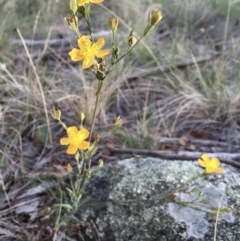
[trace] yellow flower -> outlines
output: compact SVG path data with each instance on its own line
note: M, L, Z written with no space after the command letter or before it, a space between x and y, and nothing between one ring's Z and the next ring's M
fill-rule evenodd
M87 3L93 3L98 4L104 1L105 0L77 0L77 4L78 6L82 6Z
M85 69L90 67L93 65L95 58L95 56L99 58L101 58L109 54L109 50L108 49L102 50L100 50L103 46L105 44L105 40L102 37L98 39L96 43L92 43L88 36L83 35L78 39L78 43L79 49L74 48L69 53L70 56L73 61L79 61L83 60L83 63L82 68Z
M79 131L78 128L76 126L72 126L67 128L67 133L68 137L62 138L60 140L60 144L63 145L69 145L67 151L68 154L74 154L79 150L86 150L90 146L90 142L86 141L83 141L89 136L89 132L87 129L83 128L82 127Z
M219 168L220 164L221 164L218 158L215 157L211 158L206 154L202 154L201 159L198 159L199 165L205 168L206 168L206 173L211 173L215 172L220 174L223 173L224 170L221 168Z

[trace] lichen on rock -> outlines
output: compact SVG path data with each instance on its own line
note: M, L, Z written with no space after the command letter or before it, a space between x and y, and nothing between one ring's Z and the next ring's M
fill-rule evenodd
M188 240L195 241L213 241L215 218L207 213L208 210L196 210L190 207L183 207L173 202L166 202L165 198L167 194L172 193L185 182L195 173L201 173L202 169L195 162L187 161L172 161L150 158L133 158L106 165L105 165L98 174L94 177L89 186L87 195L93 199L96 204L88 207L79 213L80 220L92 219L95 223L102 241L123 241L127 240L138 241L184 241ZM220 200L222 205L230 207L234 213L235 219L231 213L218 219L218 225L217 240L224 241L228 240L235 241L240 240L240 230L239 232L240 218L239 210L240 204L240 198L239 185L240 175L238 170L230 166L224 165L225 173L222 175L214 175L207 180L198 179L192 184L203 190L203 198L208 197L210 200L209 205L218 207ZM185 198L194 198L194 196L185 196Z

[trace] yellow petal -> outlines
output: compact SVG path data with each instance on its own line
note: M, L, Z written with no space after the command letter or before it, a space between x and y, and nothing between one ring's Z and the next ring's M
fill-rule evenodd
M220 160L219 162L218 158L215 158L215 157L211 159L210 165L215 168L217 168L220 164Z
M217 173L222 174L224 171L224 169L220 168L216 168L215 171Z
M67 152L67 154L74 154L78 151L78 147L74 145L70 144L68 147Z
M85 140L89 135L89 131L87 129L83 128L81 128L78 132L78 136L83 140Z
M206 164L210 162L210 158L209 158L208 154L204 153L205 154L202 154L201 158Z
M201 159L198 159L198 162L200 166L205 167L206 167L206 166L205 162Z
M102 37L100 38L99 38L95 44L98 48L99 49L101 49L105 43L105 41L103 37Z
M105 0L90 0L89 2L93 3L98 4L104 1Z
M78 0L77 3L78 6L82 6L87 3L89 3L89 0Z
M84 56L81 51L81 50L74 48L75 49L71 49L73 50L69 52L69 54L71 58L72 61L81 61L84 57Z
M88 68L92 66L94 62L94 56L92 55L88 55L90 56L86 56L83 61L82 68L84 69Z
M69 145L70 143L70 138L61 138L60 140L60 144L63 145Z
M215 169L211 167L208 167L207 165L206 169L206 173L211 173L215 172Z
M67 128L67 133L69 137L75 137L73 136L77 135L78 131L78 128L75 126L72 126Z
M91 3L89 2L93 3L98 4L104 1L105 0L78 0L77 4L78 6L82 6L87 3Z
M110 51L107 49L105 50L101 50L97 51L96 56L99 58L101 58L109 54Z
M92 43L91 42L88 36L84 35L82 35L78 40L78 45L81 50L89 49L90 48Z
M79 149L84 150L88 149L89 145L90 147L90 142L84 141L82 141L78 146Z

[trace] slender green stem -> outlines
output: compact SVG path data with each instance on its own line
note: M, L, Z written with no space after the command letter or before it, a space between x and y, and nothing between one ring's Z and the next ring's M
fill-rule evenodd
M79 39L81 36L81 34L78 28L77 28L76 32L78 36Z
M93 131L95 120L96 116L97 108L99 104L100 98L100 94L103 82L104 81L98 80L98 86L96 94L96 97L94 110L92 120L90 132L89 141L91 141L91 139Z
M55 228L57 228L55 235L57 232L59 227L58 226L60 222L61 215L62 211L62 206L60 205L59 207L59 211L56 222L55 223ZM59 188L60 193L61 203L62 205L63 200L63 196L61 188Z
M126 53L122 55L119 59L118 58L116 62L115 62L109 67L108 71L110 71L113 66L115 65L122 59L127 55L132 52L132 51L139 43L143 38L145 36L142 36L136 43L136 44L128 49Z
M71 189L74 193L75 195L76 193L75 186L74 186L71 173L69 173L70 181Z
M60 119L59 122L63 127L66 131L67 129L67 128L66 124L61 121Z
M91 141L91 139L93 131L96 115L97 108L99 104L100 98L100 94L103 82L104 81L98 80L98 86L96 94L96 98L94 110L93 115L91 126L90 132L89 141ZM134 47L141 41L144 36L142 36L136 43L134 46L129 48L127 52L120 57L117 61L110 66L109 70L110 72L110 69L122 59L133 50Z
M92 30L91 27L90 18L89 15L87 20L86 18L87 28L88 29L91 40L93 42Z
M115 38L115 32L112 32L112 37L113 41L112 44L112 48L115 48L116 47Z

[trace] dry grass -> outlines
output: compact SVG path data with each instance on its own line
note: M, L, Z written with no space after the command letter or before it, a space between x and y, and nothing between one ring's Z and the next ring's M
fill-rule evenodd
M177 0L161 1L164 17L156 32L152 32L135 51L116 67L104 84L97 121L96 129L104 135L119 114L125 121L124 130L111 142L132 147L157 149L159 143L148 141L162 136L181 137L195 131L207 134L209 138L225 141L231 144L240 142L239 122L240 106L239 43L240 39L238 31L239 21L236 17L240 7L238 1L188 0L181 3ZM23 174L36 172L38 163L41 168L56 165L65 165L67 161L58 145L59 137L65 133L50 117L50 108L57 103L67 124L71 125L79 123L79 113L83 110L86 114L86 124L89 125L94 105L96 83L91 71L83 71L69 60L68 51L75 45L75 41L67 40L64 44L52 45L50 41L54 39L74 39L74 35L67 29L62 20L68 9L65 1L37 1L36 5L29 1L18 0L17 7L9 0L0 9L0 129L1 136L0 145L0 164L4 171L3 178L7 191L11 189L12 181L22 180ZM141 34L143 25L148 17L149 7L160 6L160 0L137 0L133 3L127 0L119 1L106 1L105 7L97 6L93 11L93 26L95 31L108 30L107 19L114 11L121 21L117 38L122 52L124 52L129 31L134 28L137 36ZM27 45L10 43L14 39L20 39L22 33L23 39L44 40L46 44L38 45ZM36 133L45 126L49 127L48 142L46 143L38 138ZM204 58L213 57L198 63L199 57ZM110 47L110 36L106 35L106 40ZM43 165L42 159L51 156ZM84 24L80 19L80 24L84 30ZM149 69L155 70L149 75Z

